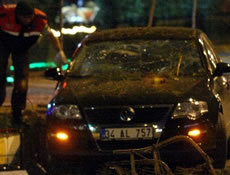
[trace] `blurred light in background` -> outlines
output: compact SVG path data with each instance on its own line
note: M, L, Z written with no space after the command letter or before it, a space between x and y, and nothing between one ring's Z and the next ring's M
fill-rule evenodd
M77 0L77 5L78 7L82 7L84 3L83 4L83 0Z
M81 26L75 26L71 28L62 28L61 32L63 33L61 34L68 35L75 35L75 34L80 32L81 33L92 33L96 31L96 27L94 26L89 27ZM51 29L52 33L57 37L60 37L60 31L57 31L53 29Z
M32 63L29 65L29 69L36 69L51 68L56 67L56 66L55 62L35 62L37 63ZM13 76L8 76L7 79L7 83L9 83L10 84L14 82L14 80ZM67 70L68 68L68 64L66 64L62 66L62 70ZM12 71L13 73L14 69L13 65L12 64L10 67L10 71ZM68 59L68 62L70 62L70 59Z

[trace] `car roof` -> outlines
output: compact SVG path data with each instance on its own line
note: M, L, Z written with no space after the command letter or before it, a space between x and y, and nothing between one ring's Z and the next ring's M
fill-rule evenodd
M99 31L97 31L87 36L84 40L84 42L91 42L113 40L138 39L165 39L163 38L170 39L193 39L198 38L198 36L203 32L198 29L196 29L185 27L124 27L126 28L121 28L107 29Z

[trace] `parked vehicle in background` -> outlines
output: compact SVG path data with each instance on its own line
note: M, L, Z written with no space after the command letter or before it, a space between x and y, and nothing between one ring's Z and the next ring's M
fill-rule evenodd
M228 102L229 98L229 85L224 74L230 72L230 64L222 62L213 49L212 44L205 33L197 29L178 27L134 27L107 30L96 32L88 36L79 44L73 55L73 60L65 74L60 73L57 69L47 71L46 76L56 79L58 83L55 96L47 106L45 134L41 137L46 144L40 144L41 153L45 153L43 157L51 171L64 167L64 163L76 161L85 162L89 167L92 160L94 164L114 158L111 152L116 149L141 148L177 135L183 135L191 137L214 161L215 168L224 168L228 153L229 131L226 126L230 119ZM171 166L193 166L200 163L202 159L187 143L177 143L173 146L167 147L161 150L161 158Z

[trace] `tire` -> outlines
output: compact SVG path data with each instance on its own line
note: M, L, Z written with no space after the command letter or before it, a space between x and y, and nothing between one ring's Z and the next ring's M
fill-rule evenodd
M96 170L96 175L115 175L126 174L130 174L130 172L123 172L124 170L122 172L123 173L118 173L121 172L117 170L113 168L109 168L111 167L108 165L103 166L105 167L99 167L101 168Z
M65 167L65 165L63 165L63 161L59 159L52 155L49 154L47 155L48 157L46 169L47 173L46 175L61 175L68 174L68 170Z
M228 144L227 142L228 149L227 158L230 159L230 148L229 150L230 146L230 138L228 138Z
M61 158L56 156L51 153L48 147L48 145L47 136L46 138L44 152L45 153L44 158L44 166L47 172L47 174L45 175L61 175L68 174L68 169L66 168L67 166L66 162Z
M37 152L38 156L37 158L39 163L41 164L42 168L44 168L46 172L45 175L63 175L64 171L64 166L63 166L65 162L61 160L56 157L50 152L48 144L47 131L44 127L39 133L39 142L38 147L39 147Z
M214 161L214 165L213 163L214 168L222 169L226 166L225 165L227 158L228 151L227 150L227 137L225 123L223 122L223 118L222 114L219 114L218 121L217 120L216 135L216 149L213 157Z

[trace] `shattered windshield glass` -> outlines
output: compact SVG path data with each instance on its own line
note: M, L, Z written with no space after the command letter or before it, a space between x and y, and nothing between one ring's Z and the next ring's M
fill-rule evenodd
M94 43L90 43L82 47L76 57L69 76L78 76L82 77L89 76L106 76L111 78L109 79L125 79L136 78L145 74L151 74L169 76L174 76L178 77L183 76L202 76L205 70L202 65L198 49L196 43L191 40L126 40L122 41L106 41Z

